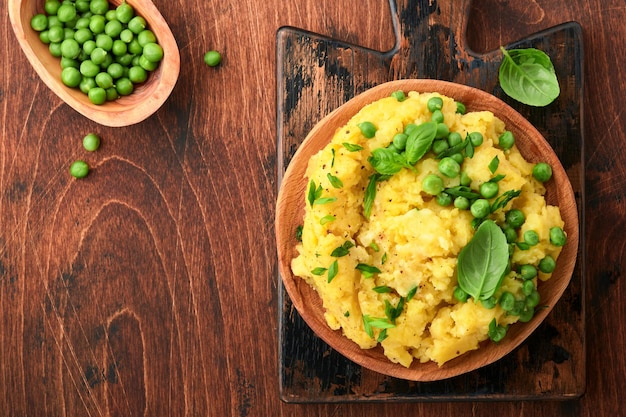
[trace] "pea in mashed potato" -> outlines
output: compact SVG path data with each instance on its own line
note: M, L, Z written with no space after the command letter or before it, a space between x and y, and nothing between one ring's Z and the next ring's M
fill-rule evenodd
M415 358L421 362L433 361L440 365L479 346L482 341L501 338L511 323L530 320L540 301L536 287L540 281L549 279L563 243L556 237L564 226L558 207L546 205L544 184L533 177L534 164L527 162L514 145L504 123L490 112L482 111L460 114L454 100L436 93L409 92L406 96L384 98L366 106L335 134L331 142L310 160L307 171L309 185L298 255L292 262L292 271L316 290L323 301L326 321L333 330L341 329L344 335L366 350L381 344L387 358L408 368ZM501 227L510 248L508 265L497 291L489 297L477 300L467 294L459 285L457 264L459 255L472 239L479 223L488 219ZM437 133L422 157L415 164L407 164L406 138L414 127L436 120ZM441 168L440 162L445 154L459 165ZM492 183L489 195L481 195L481 185L495 182L496 195ZM471 206L478 200L487 200L480 213ZM392 153L375 149L392 149ZM384 174L376 170L383 165Z

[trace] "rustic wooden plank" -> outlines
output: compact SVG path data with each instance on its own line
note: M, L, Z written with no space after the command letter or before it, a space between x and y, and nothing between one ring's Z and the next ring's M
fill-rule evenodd
M450 3L447 7L424 1L398 4L398 31L400 38L394 51L383 53L294 29L284 29L278 35L278 86L279 96L278 121L279 175L283 172L295 150L315 122L342 103L367 88L392 79L412 77L450 80L478 87L504 98L544 133L561 159L573 183L583 220L583 199L582 64L581 30L577 23L560 26L523 39L509 47L537 47L547 52L553 59L564 90L557 102L544 109L533 109L506 98L496 82L500 53L477 54L466 46L464 32L468 15L467 2ZM582 395L585 389L584 253L581 246L578 265L570 286L555 310L533 336L512 354L493 365L463 376L444 381L425 383L408 382L378 375L351 363L315 337L293 308L284 292L280 293L281 396L287 402L388 401L530 399L573 398Z

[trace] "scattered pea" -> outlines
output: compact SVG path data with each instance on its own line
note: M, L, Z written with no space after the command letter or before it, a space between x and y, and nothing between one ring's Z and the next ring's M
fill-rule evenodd
M519 272L521 277L525 280L531 280L537 276L537 268L534 266L530 264L525 264L520 267L520 271Z
M547 255L547 256L540 260L539 264L538 265L539 270L544 273L552 273L556 267L556 263L553 257L549 255Z
M457 177L460 173L461 168L459 163L451 157L444 157L439 161L438 166L439 172L445 176L449 178L453 178Z
M463 114L467 113L466 112L466 107L463 103L459 102L456 102L456 113Z
M83 178L88 175L89 171L89 167L87 163L81 160L74 161L71 165L69 170L71 175L76 178Z
M90 134L85 135L83 139L83 146L86 150L91 152L95 151L99 148L100 144L100 138L97 134L93 133L88 133Z
M550 242L555 246L556 246L560 247L565 245L566 241L566 235L563 229L559 227L552 227L549 232Z
M437 110L433 111L431 116L431 120L437 123L443 123L444 121L444 116L442 111L440 110Z
M377 130L376 126L372 123L368 121L365 121L360 123L359 122L358 126L360 130L363 135L364 136L369 139L374 137Z
M488 199L494 198L498 193L499 191L499 186L497 182L487 181L489 182L482 183L479 187L479 192L483 198Z
M435 196L439 194L443 191L444 186L442 178L435 174L429 174L423 179L422 184L422 188L425 193Z
M512 209L505 213L505 220L511 227L516 229L520 227L524 224L525 220L525 215L521 210L517 209Z
M477 199L471 204L470 209L471 214L477 219L481 219L485 217L489 214L490 209L490 205L487 199Z
M445 192L440 192L442 193L437 194L435 199L438 204L443 207L445 207L450 206L453 202L452 196Z
M211 51L206 52L204 56L204 60L205 64L211 67L215 67L221 63L222 57L220 53L218 51L214 50L209 50ZM405 93L400 92L403 96L404 94ZM399 100L397 101L401 101L403 100Z
M400 90L399 90L392 93L391 92L391 97L397 98L395 99L399 102L405 101L406 97L404 92ZM205 58L206 60L206 57Z
M443 106L443 99L440 97L431 97L427 102L427 106L428 110L432 113L436 111L437 110L441 110Z
M511 148L514 145L515 141L513 134L509 131L505 131L505 132L501 134L498 140L498 144L503 150L507 150Z
M460 302L466 302L469 296L465 291L458 286L453 290L453 295L456 300Z
M551 179L552 175L552 168L549 164L544 162L540 162L535 165L532 170L532 174L535 179L540 182L546 182Z
M539 242L539 237L538 233L534 230L528 230L526 231L525 231L523 236L524 238L524 242L531 246L536 246Z
M472 146L476 147L481 146L484 140L483 135L479 132L471 132L469 135L470 143L471 141Z

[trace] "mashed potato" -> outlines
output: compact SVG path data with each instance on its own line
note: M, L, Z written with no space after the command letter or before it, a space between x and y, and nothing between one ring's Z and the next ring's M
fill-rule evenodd
M388 359L408 367L416 359L421 362L433 361L440 365L468 351L479 348L480 343L489 338L489 325L494 321L504 328L521 319L522 313L507 310L497 301L504 292L514 294L518 307L528 298L523 282L546 280L551 276L537 267L540 261L548 256L556 260L561 248L550 243L550 228L564 226L558 208L547 205L544 197L545 187L531 176L534 164L525 161L515 146L506 150L498 146L500 136L505 130L505 124L490 112L457 113L455 100L435 93L421 94L410 92L403 101L388 97L366 106L335 134L331 142L310 160L306 174L310 182L298 255L292 262L292 271L314 288L323 300L326 321L332 329L341 329L344 335L365 349L381 344ZM533 245L516 244L511 259L512 268L506 274L491 303L469 299L461 302L454 294L458 286L457 257L472 238L475 230L470 210L440 203L423 189L423 179L433 173L442 178L445 189L460 186L461 176L450 178L440 173L437 160L432 150L415 164L375 183L376 191L368 218L364 210L364 200L371 196L366 190L375 171L369 159L374 149L387 147L397 133L401 133L411 123L418 125L432 119L426 103L432 97L441 97L443 101L442 114L450 132L458 132L464 139L470 132L481 132L483 143L475 147L473 157L466 156L461 165L473 191L499 174L499 196L510 190L522 192L506 205L487 216L505 228L505 213L513 208L524 212L526 222L515 230L516 242L523 242L525 231L535 231L540 241ZM363 121L371 122L376 128L375 137L366 138L358 125ZM521 277L520 265L532 265L539 271L536 277ZM496 156L499 163L494 173L491 163Z

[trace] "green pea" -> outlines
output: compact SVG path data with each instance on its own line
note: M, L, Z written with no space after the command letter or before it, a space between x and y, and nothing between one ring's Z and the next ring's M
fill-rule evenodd
M67 58L62 56L61 58L60 65L62 69L69 68L67 67L72 67L78 69L80 64L78 60L77 59Z
M108 66L106 71L113 79L117 79L122 77L124 74L124 68L121 64L117 63L112 63L112 64Z
M481 146L484 140L483 135L479 132L471 132L469 135L470 143L471 141L472 146L476 147Z
M143 49L136 37L129 43L127 48L129 53L136 55L140 55L142 53Z
M48 20L48 29L49 29L54 26L59 26L63 27L64 26L63 22L60 21L56 15L49 15L51 16L47 16Z
M546 182L550 180L552 176L552 168L549 164L544 162L540 162L535 165L532 170L532 174L535 179L540 182Z
M88 92L88 97L92 103L98 105L102 104L106 102L106 92L104 88L96 86L96 87L91 88Z
M505 220L511 227L516 229L520 227L524 224L525 220L525 215L521 210L517 209L512 209L505 213Z
M516 242L518 237L517 234L516 230L505 223L505 224L502 229L505 235L508 244L509 243L514 243Z
M101 72L96 75L95 80L97 85L105 89L109 88L113 86L113 79L111 75L106 72Z
M128 29L132 31L134 34L138 34L142 32L147 26L147 23L143 17L139 16L134 16L128 23Z
M89 172L89 167L87 163L81 160L77 160L70 165L69 171L72 176L79 179L87 176Z
M444 121L444 116L442 111L440 110L435 110L433 113L432 111L431 120L437 123L443 123Z
M83 146L87 151L91 151L91 152L95 151L99 148L100 144L100 138L97 134L93 133L89 133L83 137Z
M153 62L149 60L143 55L142 54L139 58L139 65L148 71L155 71L158 66L158 62Z
M89 28L92 32L94 34L98 34L103 33L105 28L106 22L104 16L98 14L94 14L90 19Z
M486 299L481 299L480 302L483 306L484 307L488 309L494 309L497 304L497 299L494 297L496 296L492 296Z
M538 272L536 267L530 264L526 264L521 266L519 272L521 277L525 280L531 280L536 277Z
M523 236L524 238L524 242L531 246L534 246L538 244L540 239L539 240L539 236L537 232L533 230L528 230L526 231L525 231Z
M151 43L156 43L157 41L156 37L152 31L148 29L145 29L140 32L139 31L137 38L139 43L143 48L146 44Z
M522 291L525 296L529 296L531 294L535 291L535 284L532 279L527 279L529 280L524 281L522 285Z
M118 20L110 20L110 21L106 23L104 31L104 33L113 38L117 38L120 34L123 29L123 27L122 23Z
M469 199L463 196L457 196L454 200L454 206L459 209L461 210L465 210L469 209L470 205Z
M535 307L539 304L540 300L540 295L536 289L535 289L526 297L525 301L525 305L530 308L534 308Z
M143 55L147 60L151 62L156 63L160 62L163 58L164 52L162 48L159 44L150 42L145 44L143 48Z
M395 98L398 102L401 102L405 100L406 98L405 94L403 91L399 90L391 93L391 97Z
M76 21L75 28L76 30L81 29L89 29L90 18L86 17L81 17Z
M416 124L412 123L408 123L404 128L404 130L403 132L408 136L410 136L413 131L418 127Z
M145 82L148 78L148 74L146 70L141 67L137 65L130 67L128 71L128 79L134 83L138 83L137 84Z
M450 159L451 158L454 160L460 165L462 164L464 160L464 156L461 152L450 155Z
M50 44L49 31L47 30L45 30L39 33L39 38L42 43L46 44Z
M211 67L214 67L220 64L222 60L222 56L219 52L214 50L209 50L211 51L206 52L203 58L205 64Z
M374 137L377 130L376 126L371 122L367 121L363 121L365 122L362 122L357 125L363 135L364 136L369 139Z
M60 57L62 56L61 47L61 43L59 42L51 42L48 46L49 51L52 56L55 57Z
M466 171L462 171L460 175L460 185L465 186L470 186L471 182L471 178L469 176Z
M500 135L498 142L498 144L503 150L507 150L513 147L515 140L513 134L509 131L505 131L504 133Z
M133 7L124 1L115 9L116 17L119 21L123 23L128 24L134 16L134 11Z
M88 94L89 90L97 86L93 77L87 77L83 76L79 85L79 89L85 94Z
M519 316L519 322L523 323L527 323L528 322L533 318L534 314L534 308L526 307L520 311Z
M133 83L128 79L128 78L124 77L117 80L116 84L116 88L118 93L122 96L126 96L132 93L134 89Z
M466 112L466 107L463 103L459 102L456 102L456 113L463 114L467 113Z
M408 136L403 133L399 133L393 136L392 142L398 149L403 150L405 149Z
M77 11L84 14L87 13L91 13L90 10L90 1L88 0L76 0L75 4Z
M436 136L434 136L438 139L447 138L450 133L449 127L444 123L438 123L437 125Z
M106 51L111 51L113 44L113 38L108 35L104 33L103 33L96 35L96 39L95 39L97 47L101 48Z
M90 2L90 6L89 10L95 15L100 15L104 16L108 11L109 9L109 5L108 0L91 0Z
M513 310L515 306L515 300L516 302L514 295L510 292L506 291L505 290L500 297L499 303L503 310L509 312Z
M463 140L463 139L460 133L456 132L451 132L448 137L448 143L450 147L452 147L460 144Z
M63 57L73 59L77 58L81 52L81 48L77 41L73 39L64 39L61 44L61 53Z
M432 151L437 155L443 152L449 148L448 141L444 139L440 139L438 140L433 141L432 147Z
M59 26L54 26L48 29L48 37L51 43L58 43L62 42L65 38L65 35L63 27Z
M443 106L443 99L440 97L432 97L428 100L427 104L427 108L431 113L436 111L437 110L441 110Z
M556 246L560 247L565 245L566 241L566 235L563 229L559 227L552 227L549 232L549 234L550 242L555 246Z
M69 22L75 19L77 15L76 9L74 3L62 3L59 7L56 14L60 21L66 23L64 22Z
M490 205L488 200L484 199L477 199L471 204L470 209L471 214L477 219L481 219L485 217L489 214L490 210Z
M548 255L539 261L538 267L541 272L546 273L548 274L553 272L556 267L556 263L553 257L549 255Z
M454 158L448 157L444 157L439 161L438 166L439 172L449 178L453 178L457 177L460 173L461 168L458 162L453 159Z
M66 27L64 29L64 35L63 39L74 39L75 32L76 31L70 28Z
M83 51L88 55L90 55L96 47L96 44L94 40L87 40L82 46Z
M442 192L444 188L444 186L442 178L435 174L429 174L423 179L422 184L422 188L425 193L435 196Z
M61 79L64 84L69 87L75 87L79 86L80 82L81 82L82 78L80 71L74 67L67 67L62 70L61 75Z
M115 60L123 66L126 67L130 68L132 64L133 58L134 60L134 55L127 53L125 54L120 56L116 56Z
M123 29L119 36L119 39L128 44L129 43L133 40L134 36L134 34L130 29L126 28L127 29Z
M442 193L437 194L435 198L436 201L440 206L445 207L450 206L453 202L452 196L445 192L440 192Z
M35 14L31 19L30 24L32 29L38 32L45 31L48 27L48 19L46 15L44 14Z
M113 101L120 97L116 87L114 86L113 86L106 89L105 88L106 97L106 101Z
M56 15L61 5L61 2L57 0L46 0L44 4L44 8L45 12L49 15Z
M127 52L127 44L120 40L121 39L117 39L113 41L113 43L111 51L115 56L121 56L126 54Z
M499 186L497 182L487 181L489 182L482 183L479 187L479 192L482 197L488 199L494 198L498 193L499 191Z
M467 292L466 292L458 286L454 288L453 294L454 298L458 301L462 303L466 302L469 296Z
M93 33L87 28L81 28L77 30L76 30L74 34L74 38L78 44L83 45L87 41L93 39Z
M92 52L90 55L90 59L94 64L99 65L100 65L105 62L106 56L109 54L104 49L100 47L96 47Z

